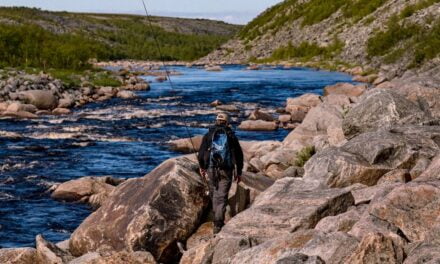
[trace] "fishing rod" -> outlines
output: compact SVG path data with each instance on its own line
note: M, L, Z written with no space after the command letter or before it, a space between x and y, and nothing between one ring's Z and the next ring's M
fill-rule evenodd
M161 61L168 81L170 85L172 90L176 90L174 88L174 84L169 73L168 68L166 65L159 42L154 30L153 24L150 18L150 15L144 0L141 0L143 5L149 27L155 44ZM186 132L194 153L196 157L197 162L200 168L200 164L197 156L197 152L194 143L192 139L192 136L188 128L186 120L182 113L180 113L180 117L183 119ZM204 175L202 175L202 178L205 184L206 185L208 184L207 183Z

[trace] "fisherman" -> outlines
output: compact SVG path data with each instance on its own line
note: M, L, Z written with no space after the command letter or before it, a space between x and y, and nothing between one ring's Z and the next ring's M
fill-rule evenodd
M224 225L224 220L228 198L228 195L233 179L239 183L241 179L243 164L243 153L238 140L230 126L229 121L229 116L225 113L221 113L217 115L215 125L209 129L208 133L203 138L202 143L199 151L198 158L200 166L200 172L203 177L208 176L208 182L214 217L214 234L218 233Z

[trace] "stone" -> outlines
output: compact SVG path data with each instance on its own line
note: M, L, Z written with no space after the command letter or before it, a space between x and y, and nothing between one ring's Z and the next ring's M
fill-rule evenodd
M310 256L300 253L296 253L292 255L288 254L287 255L289 256L283 256L278 259L275 264L293 264L291 263L300 264L325 264L324 260L323 260L318 256Z
M302 122L304 119L307 113L306 111L302 110L291 110L290 113L291 113L291 117L290 118L292 122Z
M406 126L392 129L390 131L382 130L375 132L364 133L352 139L339 148L331 147L315 154L305 165L305 172L304 179L318 181L330 187L346 187L356 183L360 183L371 186L376 184L381 177L390 171L401 168L405 168L410 169L416 165L419 159L430 158L434 157L440 148L434 140L440 132L439 127L411 126Z
M151 253L144 251L136 251L132 252L122 251L120 252L115 252L111 254L107 254L106 256L102 256L98 258L93 258L80 264L123 264L121 263L128 264L155 264L157 263Z
M391 183L387 185L378 185L362 188L356 189L352 189L351 192L355 200L355 205L367 204L374 200L382 199L382 198L392 190L397 187L403 185L400 183Z
M213 66L206 65L205 68L206 71L209 71L218 72L223 70L221 66L217 65L213 65Z
M378 75L376 74L373 74L364 76L360 75L356 75L353 79L353 81L367 83L371 83L375 81L378 77Z
M344 133L341 127L337 127L329 126L327 129L327 137L328 141L331 146L340 146L346 143L347 141L345 137Z
M427 158L423 157L419 159L418 159L414 167L412 167L410 171L411 179L413 180L417 178L423 173L426 171L429 166L431 162L431 160Z
M278 119L281 123L286 123L291 122L291 115L280 115Z
M216 107L223 104L220 100L216 100L210 103L211 108L212 107Z
M191 248L183 253L183 255L179 263L182 264L203 264L212 263L213 251L213 240L210 240L194 248Z
M220 111L231 112L240 112L240 111L238 107L234 105L219 105L215 107L217 108L216 109Z
M405 183L411 181L411 175L407 169L396 169L387 173L379 179L378 183L376 184L380 185L396 183Z
M63 98L59 100L58 105L57 107L60 108L69 108L73 106L75 101L70 98Z
M13 117L13 118L30 119L34 119L39 117L35 114L28 112L24 111L12 112L6 111L2 113L2 116Z
M360 264L367 263L402 263L405 255L403 248L399 245L395 245L392 239L380 233L373 234L365 236L351 255L346 261L346 263Z
M320 96L316 94L307 93L295 98L288 98L287 101L286 111L291 113L291 110L295 108L291 106L301 106L306 108L304 109L311 109L309 108L315 107L321 103L322 101Z
M353 107L344 118L342 127L347 138L351 138L361 133L376 130L380 128L386 128L394 125L417 124L423 122L427 117L425 112L416 105L401 95L389 90L375 89L363 96L358 104Z
M251 113L249 117L249 120L257 120L270 121L274 121L274 120L273 116L268 113L260 111L261 110L257 109Z
M335 216L329 216L322 219L317 224L314 229L325 233L340 232L349 232L354 225L359 221L362 214L362 211L356 209L355 206L346 212Z
M164 82L168 80L167 76L159 76L154 79L158 82Z
M167 160L143 178L129 179L115 189L109 199L96 211L89 216L72 234L70 242L70 250L76 257L92 251L98 252L127 250L131 251L144 250L151 252L157 261L167 263L175 260L177 256L177 242L186 240L200 224L202 215L209 202L209 198L206 194L204 181L198 172L198 164L186 157Z
M113 87L100 87L97 92L98 95L112 97L115 91L115 89Z
M303 180L295 178L284 178L277 181L265 191L259 195L250 208L237 215L227 223L217 237L222 238L234 237L237 238L245 238L261 243L270 239L296 231L309 229L314 227L321 219L327 216L334 215L345 212L350 206L354 204L354 199L349 191L340 189L318 189L319 185L315 183L305 182Z
M348 109L350 106L352 102L349 96L342 94L331 94L329 95L324 97L324 102L331 105L335 105L343 107L344 109Z
M130 91L122 90L117 93L117 97L123 99L132 99L137 97L135 93Z
M26 102L33 105L39 109L44 110L50 110L57 106L58 105L58 101L54 95L51 91L35 90L27 90L29 91L21 92L20 94L24 99Z
M37 258L40 263L51 264L62 264L74 259L73 257L70 253L59 248L54 244L45 240L41 235L37 235L36 240L36 251Z
M67 115L71 113L71 111L69 109L65 108L57 108L53 110L52 109L52 114L57 115Z
M29 104L22 104L19 102L13 102L9 104L6 110L8 112L14 113L22 111L26 112L33 113L37 112L38 109L33 105Z
M437 224L437 220L440 216L440 181L434 181L432 182L410 183L397 187L390 192L382 199L372 204L369 209L369 213L376 217L394 225L401 230L405 238L412 242L424 241L429 235L434 226Z
M282 262L280 259L286 258L286 253L293 255L309 241L311 240L316 233L316 231L312 229L307 230L303 230L290 234L284 235L280 237L276 238L242 251L235 255L231 257L229 263L240 264L275 263ZM225 256L225 259L229 258ZM293 263L291 262L285 262L288 263Z
M192 234L190 238L186 241L186 249L190 249L195 248L208 241L212 238L213 238L213 226L214 228L213 222L206 222L201 225L194 234Z
M6 111L10 103L11 102L0 102L0 112Z
M5 249L0 249L0 263L9 264L33 264L37 263L37 258L36 249L32 248L3 248Z
M191 138L192 139L186 138L174 140L169 141L168 143L173 151L177 151L183 153L191 153L198 152L202 142L203 137L202 135L198 135Z
M278 128L278 126L276 122L271 122L260 120L254 120L256 121L250 120L246 120L241 123L238 128L242 130L253 131L270 131L277 130Z
M375 85L376 86L385 82L388 80L386 76L380 76L374 80L373 85Z
M430 263L434 264L440 262L440 249L439 244L422 243L422 244L417 243L417 247L409 252L407 257L403 263L405 264L424 263Z
M440 180L440 154L433 159L429 166L420 176L415 179L416 182L429 181L436 180Z
M324 89L324 96L337 95L344 95L350 97L357 97L361 95L367 90L367 86L365 85L354 85L350 83L338 83L334 85L326 86Z
M103 202L108 198L116 186L122 182L121 180L112 178L107 176L105 177L84 177L79 179L68 181L57 186L51 196L53 199L65 201L70 202L82 202L91 204L92 206L96 208L100 207Z
M335 232L331 233L319 233L317 234L299 250L299 253L305 254L311 256L319 256L326 263L350 263L345 261L345 260L349 255L356 247L358 243L356 238L347 234L343 232Z
M96 252L90 252L78 258L76 258L69 262L68 264L84 264L89 263L96 260L100 259L102 257L101 254L100 254Z

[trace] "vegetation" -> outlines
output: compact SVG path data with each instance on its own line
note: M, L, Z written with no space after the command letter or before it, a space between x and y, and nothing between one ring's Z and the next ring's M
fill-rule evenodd
M342 9L343 17L347 19L353 19L357 21L372 13L388 1L386 0L311 0L300 3L296 0L287 0L272 7L256 18L243 28L239 34L242 39L252 40L265 33L271 30L274 34L283 26L300 18L302 18L302 26L312 25L320 22L328 18L333 14L341 9Z
M339 39L335 39L333 43L326 47L320 47L315 43L303 42L299 45L295 46L290 43L287 46L276 49L272 54L271 59L272 61L283 60L287 60L296 58L297 59L309 60L314 57L321 56L327 59L332 58L341 52L344 46L344 45Z
M304 148L299 152L298 152L294 165L300 167L304 167L305 163L316 153L314 146L309 146Z
M190 61L206 55L229 39L231 35L209 32L197 26L201 33L181 33L177 30L165 29L160 26L163 21L159 18L153 18L152 28L144 16L116 15L78 14L46 12L38 9L22 8L0 8L0 18L13 22L0 24L0 67L34 67L44 69L56 68L54 69L82 70L90 68L89 59L108 60L116 59L167 60L175 60ZM159 41L163 59L159 54L153 34ZM217 23L224 29L229 30L232 26L218 22L208 22ZM189 19L186 23L193 23Z
M417 3L406 6L401 12L399 16L402 19L406 18L411 16L418 11L426 8L434 4L439 3L440 3L440 0L422 0L424 1L417 2Z

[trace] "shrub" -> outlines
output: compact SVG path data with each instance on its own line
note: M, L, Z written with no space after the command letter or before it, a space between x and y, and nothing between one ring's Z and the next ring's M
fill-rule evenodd
M315 150L314 146L309 146L302 149L302 150L297 153L297 155L294 165L300 167L304 167L305 163L316 153Z

